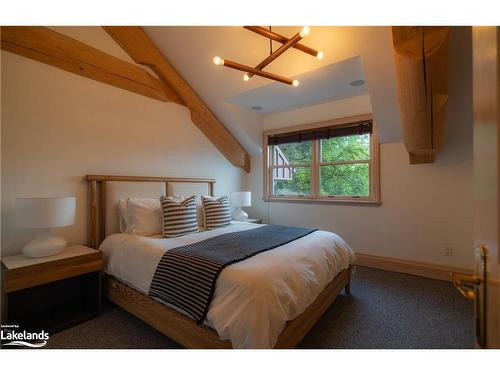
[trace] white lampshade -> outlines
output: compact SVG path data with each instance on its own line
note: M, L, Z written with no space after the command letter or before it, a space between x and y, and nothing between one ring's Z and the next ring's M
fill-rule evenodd
M231 193L231 198L230 196L231 204L234 207L247 207L251 206L251 192L249 191L245 191L243 192L235 192Z
M76 200L75 197L66 197L62 198L16 198L16 226L21 229L42 228L51 228L68 226L74 224Z

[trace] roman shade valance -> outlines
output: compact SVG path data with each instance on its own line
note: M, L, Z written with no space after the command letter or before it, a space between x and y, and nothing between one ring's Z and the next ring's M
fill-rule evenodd
M340 137L353 135L370 134L372 133L372 121L370 120L359 122L340 125L325 126L320 128L304 130L272 135L268 135L268 145L274 145L306 141L312 140L325 139L336 137Z

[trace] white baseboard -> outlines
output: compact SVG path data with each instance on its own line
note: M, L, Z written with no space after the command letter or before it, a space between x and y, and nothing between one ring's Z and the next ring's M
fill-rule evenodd
M457 273L472 274L472 269L467 269L435 265L421 262L409 261L391 258L369 255L360 253L356 253L358 265L363 266L397 272L409 274L442 280L451 281L450 273Z

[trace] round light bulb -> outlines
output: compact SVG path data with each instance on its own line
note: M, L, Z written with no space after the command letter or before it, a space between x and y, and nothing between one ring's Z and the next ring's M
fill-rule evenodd
M245 81L247 81L251 78L247 75L249 74L244 74L243 79Z
M321 60L322 58L323 60L324 55L325 54L321 51L319 51L316 56L317 58Z
M213 59L214 64L219 66L224 64L224 60L220 57L219 56L215 56Z
M306 26L304 26L300 32L300 35L302 38L306 36L310 33L310 27Z
M297 87L298 85L299 87L299 81L297 80L293 80L293 84L292 82L293 86Z

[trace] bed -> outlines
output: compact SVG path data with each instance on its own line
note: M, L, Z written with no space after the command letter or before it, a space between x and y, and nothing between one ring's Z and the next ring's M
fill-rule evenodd
M175 238L162 238L158 236L140 236L118 232L110 223L113 203L116 199L108 194L110 185L117 183L145 183L162 184L167 192L173 184L206 185L208 195L213 195L214 179L122 176L99 176L89 175L90 221L89 243L103 252L105 263L105 294L107 298L185 347L192 348L291 348L295 347L344 288L349 294L354 253L342 238L330 232L316 231L293 241L226 267L219 275L209 310L202 324L198 324L173 307L147 295L158 261L166 251L227 233L248 231L263 226L259 224L234 222L223 228L191 234ZM151 195L159 194L154 190Z

